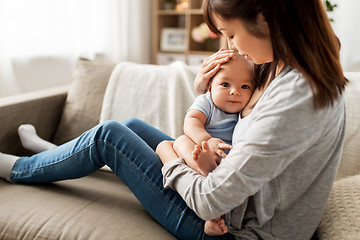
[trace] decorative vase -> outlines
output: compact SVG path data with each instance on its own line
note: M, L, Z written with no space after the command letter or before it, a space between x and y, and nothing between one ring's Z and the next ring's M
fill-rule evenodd
M163 7L164 10L173 10L174 8L174 2L164 2Z

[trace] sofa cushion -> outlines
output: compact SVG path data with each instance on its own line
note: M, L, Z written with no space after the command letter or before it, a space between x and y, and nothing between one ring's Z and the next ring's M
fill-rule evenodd
M73 79L69 89L59 126L55 134L53 142L58 145L68 141L78 136L87 130L99 123L101 109L103 98L108 81L115 64L96 61L92 61L84 59L78 59L73 75Z
M360 72L348 72L344 75L350 80L350 84L346 88L344 98L345 98L346 112L346 126L344 144L343 151L339 168L337 175L338 180L345 177L360 174L360 126L359 122L360 112Z
M138 239L156 240L163 239L176 239L156 222L147 212L121 180L112 173L99 171L81 179L63 181L50 184L34 185L18 185L0 181L1 196L0 207L0 239L14 240L19 239L50 239L107 240Z
M319 239L330 240L349 240L360 239L360 190L360 175L356 175L336 181L333 186L330 196L319 226L318 229L318 235Z

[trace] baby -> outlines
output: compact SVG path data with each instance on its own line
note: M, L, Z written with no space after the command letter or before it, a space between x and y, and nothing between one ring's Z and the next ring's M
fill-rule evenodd
M157 152L160 148L164 148L164 151L174 151L176 155L184 159L187 165L201 174L206 176L217 167L221 159L226 156L225 152L231 149L232 134L239 117L241 117L241 111L244 109L251 97L256 85L253 79L253 63L247 60L239 54L235 54L227 63L222 65L220 69L210 81L207 93L197 97L189 109L185 117L184 126L184 131L185 135L180 136L173 142L166 141L158 145ZM209 235L220 235L226 233L227 229L222 219L218 218L206 222L205 227L205 232Z

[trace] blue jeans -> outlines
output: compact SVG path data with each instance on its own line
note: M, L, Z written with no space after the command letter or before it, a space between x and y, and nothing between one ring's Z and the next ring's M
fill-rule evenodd
M233 235L228 234L215 237L209 237L203 232L204 222L186 204L177 192L163 187L161 168L162 164L154 149L163 140L172 140L169 136L141 121L136 119L128 119L121 124L114 121L108 121L97 126L86 132L77 138L56 148L28 157L19 158L13 167L10 178L13 183L43 183L83 177L97 170L107 164L113 171L129 188L146 209L162 226L179 239L234 239Z

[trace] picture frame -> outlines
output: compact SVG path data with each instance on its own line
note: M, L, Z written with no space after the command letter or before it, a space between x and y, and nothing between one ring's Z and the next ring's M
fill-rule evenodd
M185 51L187 47L187 42L186 29L180 28L163 28L161 32L161 40L160 49L164 51Z

